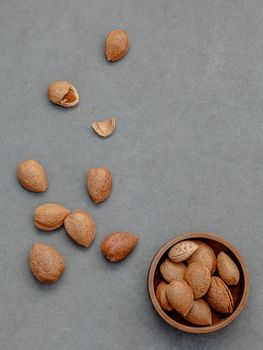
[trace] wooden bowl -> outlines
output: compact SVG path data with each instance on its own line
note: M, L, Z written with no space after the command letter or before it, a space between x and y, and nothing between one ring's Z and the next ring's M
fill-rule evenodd
M228 325L237 318L246 305L249 293L249 274L245 263L238 250L227 241L220 236L210 233L195 233L189 232L178 236L165 243L157 253L153 259L148 272L148 290L151 301L155 309L161 318L167 323L175 328L191 333L211 333L223 328ZM212 247L216 255L221 251L223 251L229 255L238 266L240 273L240 281L238 285L230 288L235 303L234 312L230 315L225 315L217 313L213 311L213 324L210 326L196 326L183 319L176 311L166 312L160 306L156 298L155 292L159 282L163 279L160 273L160 265L168 256L169 249L175 244L183 240L187 240L190 239L197 239L206 242Z

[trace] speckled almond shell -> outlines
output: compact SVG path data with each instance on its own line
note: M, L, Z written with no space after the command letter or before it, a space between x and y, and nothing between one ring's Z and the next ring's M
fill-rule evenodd
M239 269L232 259L225 253L223 251L218 254L217 259L217 268L219 275L226 284L231 285L237 285L239 281L240 277Z
M138 241L138 236L132 233L128 232L115 232L110 234L105 238L101 244L101 250L103 254L109 261L113 262L117 262L124 259L125 258L132 252L136 245Z
M169 251L168 256L170 259L172 261L176 263L185 261L187 259L198 249L198 245L194 242L190 240L186 240L178 243L171 247Z
M96 231L96 226L95 222L93 218L87 211L81 209L77 209L72 212L65 218L64 223L65 229L68 234L74 241L80 245L85 247L89 247L93 241L95 237Z
M109 62L110 61L117 61L119 60L127 54L129 47L129 38L127 32L123 30L118 29L110 32L107 36L105 44L105 54Z
M191 264L190 264L186 270L185 273L184 278L188 284L189 284L193 291L194 299L198 299L205 295L207 292L209 288L211 281L211 275L209 270L205 265L195 262Z
M89 169L87 176L87 189L89 194L91 198L96 204L101 202L108 198L111 193L112 189L112 176L108 168L104 167L99 167L97 168L93 168Z
M46 244L40 243L36 243L32 245L29 257L29 261L32 272L38 281L49 284L54 283L59 279L64 270L65 266L64 258L57 250L50 246Z
M210 287L207 293L206 298L210 306L217 311L224 314L230 314L233 312L234 308L234 303L233 298L229 289L222 279L221 278L216 276L212 276L211 281Z
M55 203L47 203L42 205L41 205L35 209L34 218L34 222L36 227L42 230L47 231L51 231L56 229L63 225L64 221L64 220L69 213L69 210L67 209L63 206L59 204Z
M209 305L204 299L200 298L193 301L193 305L191 309L188 314L184 317L185 319L193 324L200 326L212 325L212 314L211 309Z
M188 284L183 280L175 280L169 284L166 288L166 295L168 300L170 304L176 311L184 316L186 316L191 309L193 304L193 294L192 290Z
M30 191L35 192L44 192L47 190L48 186L48 181L46 173L42 165L36 160L31 160L31 159L22 162L18 164L16 173L19 181L24 188Z
M198 249L192 254L190 258L188 258L187 263L189 265L195 262L201 263L208 267L211 273L212 276L216 269L216 258L215 254L213 250L209 245L202 241L199 241L195 240L194 242L198 245Z
M160 305L163 310L168 311L168 312L173 310L172 306L169 303L166 296L166 286L168 285L166 282L162 281L158 284L156 291L156 297Z
M170 282L176 279L183 279L186 268L186 265L183 263L174 263L169 260L170 259L165 259L165 260L160 266L160 272L163 278L168 282Z

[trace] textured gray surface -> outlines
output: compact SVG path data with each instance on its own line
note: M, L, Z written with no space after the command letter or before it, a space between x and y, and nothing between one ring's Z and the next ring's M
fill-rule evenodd
M262 256L263 154L262 116L263 104L263 24L262 20L263 4L261 0L240 1L198 0L74 0L0 0L0 135L1 139L0 196L1 230L0 259L0 348L6 350L48 350L97 349L101 350L162 349L232 349L263 349L262 316L263 260ZM165 241L182 232L193 230L218 232L238 248L247 262L251 273L252 290L247 308L232 325L215 334L196 336L177 331L164 324L154 312L148 298L146 286L147 269L155 252ZM96 241L89 250L80 249L68 239L63 230L48 234L35 230L32 221L33 210L39 204L48 201L58 201L72 209L79 207L89 210L96 218L98 230ZM31 244L38 241L49 243L62 252L66 258L67 270L58 284L44 287L36 282L28 269L27 257ZM99 244L106 233L116 230L131 230L141 235L137 250L123 263L111 265L100 256ZM50 185L48 192L41 196L23 190L16 181L15 170L18 161L29 158L39 159L47 169ZM85 175L87 167L107 165L114 175L114 190L108 201L97 207L92 204L85 192ZM46 98L47 84L57 79L71 80L79 90L81 102L76 109L66 110L51 105ZM129 55L116 64L107 64L103 54L104 37L108 31L118 27L126 29L130 33L131 45ZM118 125L115 134L109 139L100 139L89 128L93 120L105 118L116 115Z

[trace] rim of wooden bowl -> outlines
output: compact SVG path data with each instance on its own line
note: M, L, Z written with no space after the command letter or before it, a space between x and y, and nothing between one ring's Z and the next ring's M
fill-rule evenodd
M238 317L244 308L247 302L249 293L249 273L245 262L238 250L230 243L226 240L220 236L216 234L207 232L186 232L166 242L155 255L151 263L149 268L147 281L149 297L155 309L161 318L167 323L173 327L181 330L185 332L192 333L200 334L205 333L211 333L219 330L225 327ZM213 240L222 244L228 248L235 256L239 262L243 273L244 279L244 288L242 297L238 306L234 312L221 322L214 325L201 327L199 326L191 326L183 324L169 317L169 316L160 306L156 298L154 287L154 280L155 272L159 262L163 255L167 252L170 247L179 242L186 239L208 239Z

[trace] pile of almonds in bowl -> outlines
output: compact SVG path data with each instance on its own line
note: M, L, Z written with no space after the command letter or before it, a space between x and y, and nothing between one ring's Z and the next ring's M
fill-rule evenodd
M148 289L151 300L156 310L165 321L175 327L188 332L197 333L206 333L214 331L225 326L238 316L246 303L249 289L248 274L244 261L236 249L221 237L207 233L188 233L166 243L155 256L150 267L148 277Z

